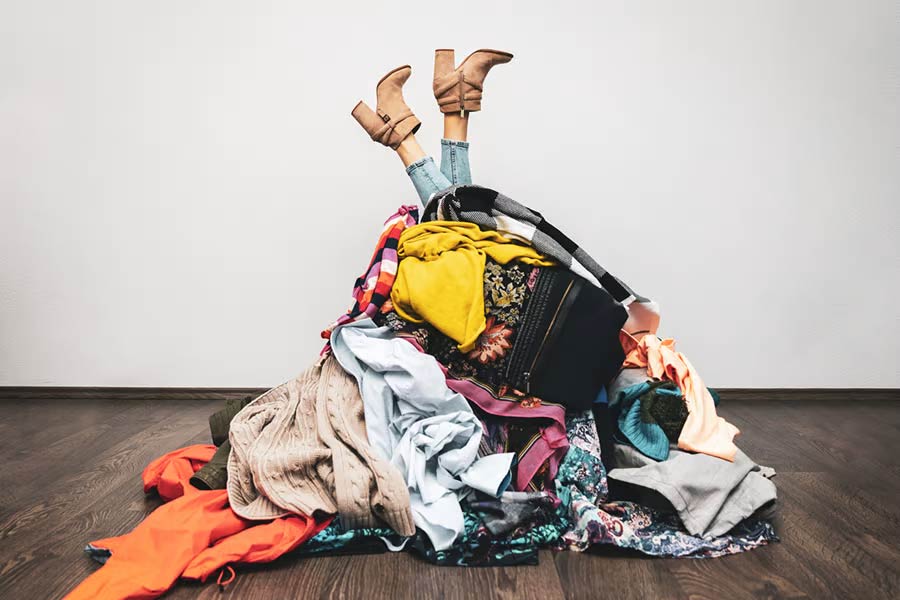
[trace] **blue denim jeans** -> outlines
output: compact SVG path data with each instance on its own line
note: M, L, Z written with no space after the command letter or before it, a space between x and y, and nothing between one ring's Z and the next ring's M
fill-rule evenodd
M406 170L424 206L433 194L448 188L452 185L472 183L469 159L469 142L441 139L441 165L439 170L431 157L425 157L409 165Z

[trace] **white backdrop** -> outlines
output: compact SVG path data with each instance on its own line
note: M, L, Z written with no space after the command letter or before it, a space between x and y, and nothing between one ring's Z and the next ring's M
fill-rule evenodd
M484 111L471 117L474 178L540 211L616 274L663 306L663 334L674 336L710 385L729 387L897 387L900 383L897 364L900 194L900 21L895 2L806 0L659 2L301 2L0 0L0 385L268 386L295 375L316 356L321 328L347 308L351 284L365 265L384 217L416 197L395 155L370 140L348 114L360 97L374 106L374 84L390 67L413 64L406 100L424 122L419 137L429 151L437 152L441 122L430 90L433 48L456 47L460 59L479 46L511 50L517 57L488 76Z

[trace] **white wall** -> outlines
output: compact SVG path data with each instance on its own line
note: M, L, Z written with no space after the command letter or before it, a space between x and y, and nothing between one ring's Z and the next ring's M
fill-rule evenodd
M475 182L494 187L544 213L608 268L663 306L663 333L674 336L712 386L898 387L898 290L900 15L891 1L514 2L394 3L365 2L81 1L0 1L0 385L267 386L304 369L320 347L319 330L347 307L351 285L368 259L382 219L415 196L395 155L370 141L348 114L359 97L374 103L374 84L387 69L409 62L414 68L406 99L424 122L419 139L435 152L441 124L430 90L433 48L508 48L517 58L488 77L484 111L471 117Z

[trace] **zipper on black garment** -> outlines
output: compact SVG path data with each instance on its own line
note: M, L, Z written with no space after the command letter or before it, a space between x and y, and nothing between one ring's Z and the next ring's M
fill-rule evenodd
M560 300L556 310L552 318L528 371L522 373L525 380L526 386L525 393L531 394L531 377L535 367L543 352L545 344L556 323L562 308L565 303L566 298L572 289L575 280L569 282L569 283Z
M549 308L547 300L557 278L556 270L550 269L540 269L529 303L523 314L523 321L521 325L508 362L505 375L508 381L517 389L524 391L524 372L530 359L529 349L537 344L542 322L542 317Z

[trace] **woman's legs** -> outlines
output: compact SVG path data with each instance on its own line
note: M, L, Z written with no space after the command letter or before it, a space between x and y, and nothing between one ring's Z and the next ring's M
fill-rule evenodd
M469 144L467 140L468 118L468 113L461 116L460 113L444 113L444 134L441 143L441 171L452 185L472 184L471 172L469 160Z
M419 144L414 134L410 134L402 141L396 149L397 154L406 167L419 160L427 156L425 152Z
M454 49L436 49L435 54L433 87L438 105L444 116L444 133L441 145L442 150L441 169L446 178L456 185L468 184L472 183L468 152L469 148L467 140L468 117L470 113L481 110L485 78L493 66L509 62L514 57L511 53L489 49L478 49L467 57L457 66Z
M469 113L465 113L462 117L457 111L452 113L444 113L444 130L443 137L448 140L467 141L467 136Z
M433 159L425 153L415 138L414 134L410 134L401 142L396 151L402 162L424 206L432 195L451 186L451 182L436 166Z
M468 150L467 132L469 112L481 110L484 78L493 65L509 62L513 54L495 50L484 49L473 52L459 66L455 66L454 51L449 49L439 49L435 51L434 92L441 111L444 115L444 134L441 143L441 168L437 169L433 159L426 155L414 136L420 123L404 100L401 90L411 74L411 66L404 65L389 72L376 85L376 111L361 100L351 113L374 141L396 150L424 205L434 194L454 185L472 184Z
M450 187L451 185L468 184L472 182L467 140L468 114L462 116L458 113L444 114L444 135L441 141L441 163L439 171L433 159L424 152L413 134L404 139L396 150L423 204L426 204L432 195Z

